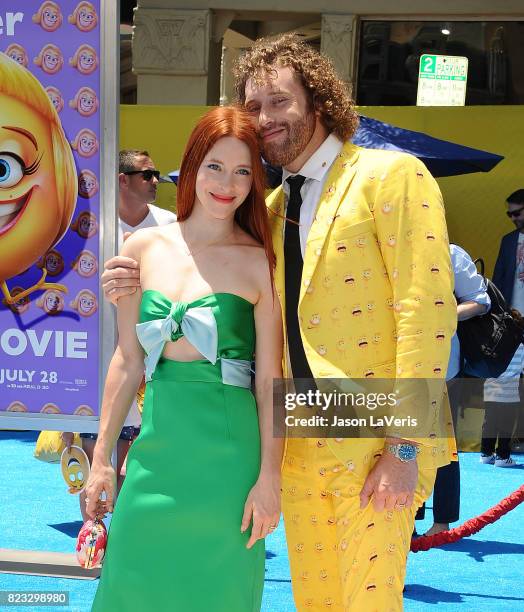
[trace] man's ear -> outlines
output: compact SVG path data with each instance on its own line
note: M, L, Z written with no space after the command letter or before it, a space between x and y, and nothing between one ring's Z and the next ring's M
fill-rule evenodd
M119 173L118 178L119 188L121 189L122 187L127 185L127 177L125 174L121 173Z

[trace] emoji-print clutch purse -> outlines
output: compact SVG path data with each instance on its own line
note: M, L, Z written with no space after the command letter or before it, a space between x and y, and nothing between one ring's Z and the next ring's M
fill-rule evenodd
M107 531L104 522L97 517L93 520L89 519L83 525L77 537L76 550L77 560L82 568L89 569L100 567L104 558L107 541Z

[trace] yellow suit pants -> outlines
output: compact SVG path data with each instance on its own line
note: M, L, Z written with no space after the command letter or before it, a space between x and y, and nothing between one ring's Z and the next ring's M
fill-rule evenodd
M372 500L364 510L360 510L360 493L366 476L359 476L357 471L351 471L338 460L322 439L289 439L283 471L282 492L283 507L295 605L299 612L327 611L342 612L398 612L403 609L402 596L407 558L417 509L430 495L435 479L435 470L419 470L419 478L413 506L402 510L374 512Z

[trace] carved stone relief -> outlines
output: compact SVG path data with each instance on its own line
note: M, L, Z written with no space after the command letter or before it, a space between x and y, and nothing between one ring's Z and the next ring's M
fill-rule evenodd
M133 39L133 67L135 72L139 74L202 75L207 75L209 48L210 26L210 10L185 10L153 9L139 8L135 13Z

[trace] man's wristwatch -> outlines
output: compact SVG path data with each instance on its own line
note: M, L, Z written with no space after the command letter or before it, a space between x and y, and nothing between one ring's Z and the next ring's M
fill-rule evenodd
M402 462L407 462L414 461L420 451L419 447L415 445L407 443L400 443L396 444L386 444L386 450L391 454L398 458Z

